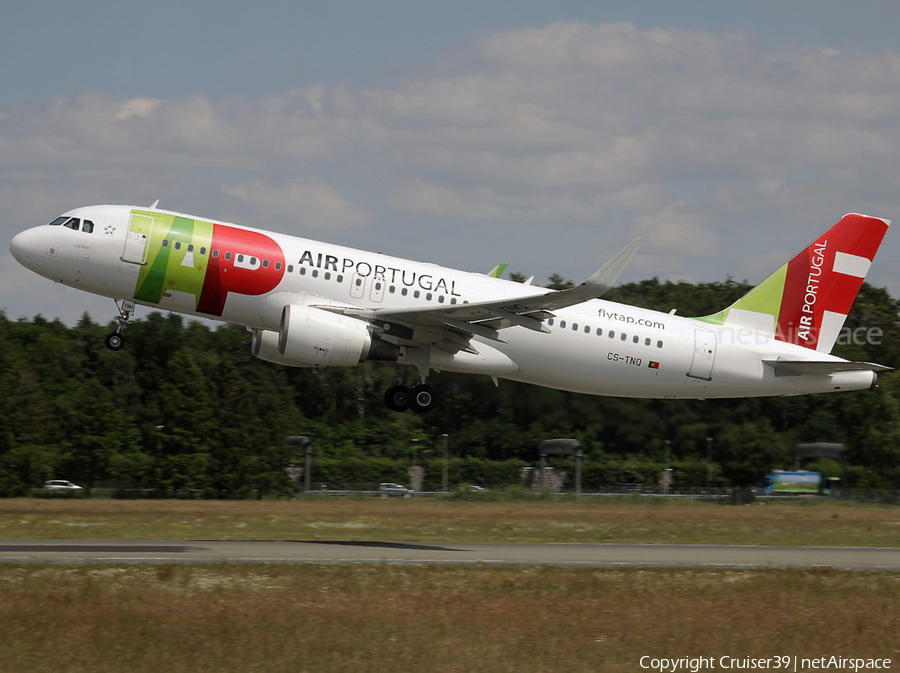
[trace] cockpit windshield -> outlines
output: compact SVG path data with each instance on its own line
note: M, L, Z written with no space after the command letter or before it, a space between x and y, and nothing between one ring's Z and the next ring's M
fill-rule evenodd
M57 226L62 225L75 231L83 231L86 233L93 233L94 223L89 220L84 220L83 227L80 219L72 217L62 216L49 223L50 226Z

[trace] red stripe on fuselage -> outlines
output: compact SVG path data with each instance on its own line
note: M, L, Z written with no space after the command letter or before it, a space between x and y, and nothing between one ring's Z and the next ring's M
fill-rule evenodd
M197 308L198 312L221 317L229 293L256 296L270 292L279 284L285 274L285 260L283 251L273 239L263 234L224 225L214 224L211 246L212 251ZM239 255L243 255L244 263L238 262ZM256 263L250 263L255 257Z

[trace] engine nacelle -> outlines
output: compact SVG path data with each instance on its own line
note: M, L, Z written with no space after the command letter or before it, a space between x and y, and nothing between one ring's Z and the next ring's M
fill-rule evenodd
M264 360L278 364L300 367L352 366L369 359L395 361L399 358L399 347L372 335L363 321L314 308L294 304L283 307L280 331L254 330L252 349L254 355Z

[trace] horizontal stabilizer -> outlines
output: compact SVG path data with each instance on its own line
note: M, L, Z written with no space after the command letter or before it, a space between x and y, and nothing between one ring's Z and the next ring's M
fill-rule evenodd
M893 369L887 366L865 362L833 361L822 361L788 360L780 359L778 360L763 360L764 364L773 367L777 376L818 375L828 375L845 372L861 372L865 371L878 372Z

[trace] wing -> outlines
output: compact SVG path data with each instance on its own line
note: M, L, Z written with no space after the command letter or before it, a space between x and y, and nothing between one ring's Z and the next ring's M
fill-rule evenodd
M401 340L399 344L412 347L430 345L452 353L462 350L478 353L468 342L474 334L495 341L505 342L499 331L512 326L519 326L536 331L549 332L543 321L554 316L552 311L575 305L602 296L613 286L644 239L635 239L613 257L588 279L579 285L568 289L505 299L430 308L366 308L323 306L319 308L370 321Z

